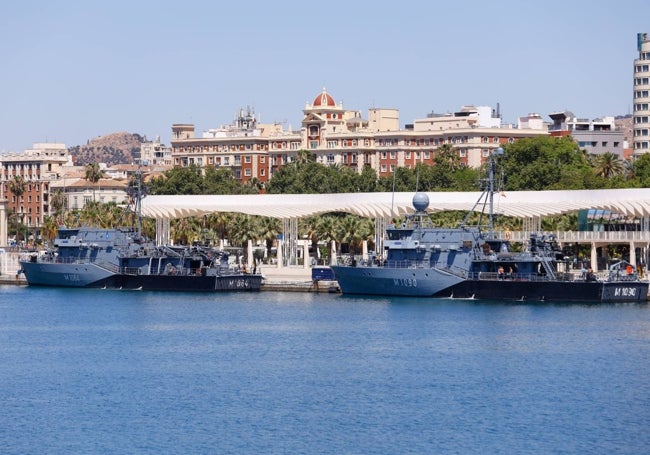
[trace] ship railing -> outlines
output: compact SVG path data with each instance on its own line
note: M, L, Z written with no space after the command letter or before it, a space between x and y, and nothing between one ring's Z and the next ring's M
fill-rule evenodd
M486 272L480 271L482 272L472 272L468 273L468 279L472 280L491 281L520 281L537 282L560 281L585 281L583 280L577 280L574 274L570 273L557 273L555 277L550 276L546 274L530 273L510 273Z
M167 269L158 270L156 267L151 269L138 267L123 267L116 271L120 273L131 275L141 275L139 274L156 275L181 276L193 276L204 275L208 272L206 267L191 268L177 267L178 266Z

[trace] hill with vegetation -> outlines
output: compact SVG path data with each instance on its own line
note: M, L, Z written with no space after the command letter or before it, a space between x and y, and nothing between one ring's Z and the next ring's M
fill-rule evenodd
M86 145L81 145L70 147L69 150L72 156L74 162L78 165L84 165L95 162L105 163L109 165L122 164L131 164L139 157L141 144L144 140L143 136L136 133L121 132L117 132L92 139L88 141Z

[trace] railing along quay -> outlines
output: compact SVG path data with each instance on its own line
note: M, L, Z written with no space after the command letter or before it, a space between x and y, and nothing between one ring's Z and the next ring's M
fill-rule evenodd
M553 235L558 242L563 243L630 243L628 242L650 243L650 231L546 231L542 232L536 231L494 231L498 238L508 238L514 242L527 242L532 234L537 235L539 239L542 235L548 237Z

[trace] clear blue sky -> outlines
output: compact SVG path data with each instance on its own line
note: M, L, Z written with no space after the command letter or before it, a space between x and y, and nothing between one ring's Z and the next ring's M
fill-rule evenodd
M311 102L324 86L345 108L361 110L365 118L369 107L399 108L401 125L430 113L454 111L466 104L500 106L505 122L534 111L546 117L554 111L567 109L584 118L631 113L633 60L636 56L636 32L650 32L650 0L448 1L279 1L117 0L95 1L16 0L3 3L0 16L0 151L22 151L35 142L63 142L69 146L84 144L94 137L120 131L158 136L169 145L172 123L195 123L198 132L230 122L239 107L253 106L263 122L284 121L298 129L305 102Z

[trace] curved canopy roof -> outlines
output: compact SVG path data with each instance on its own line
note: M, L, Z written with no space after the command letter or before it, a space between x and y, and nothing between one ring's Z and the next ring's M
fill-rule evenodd
M217 212L234 212L280 218L295 218L332 212L345 212L368 217L389 217L413 211L412 204L414 192L394 193L361 193L278 195L198 195L148 196L142 201L142 214L147 217L158 218L178 218L201 215ZM523 218L555 215L583 209L602 209L637 217L650 217L650 189L638 189L588 190L566 191L529 191L494 193L494 213ZM427 192L430 201L428 211L432 212L450 210L471 210L481 196L481 192Z

